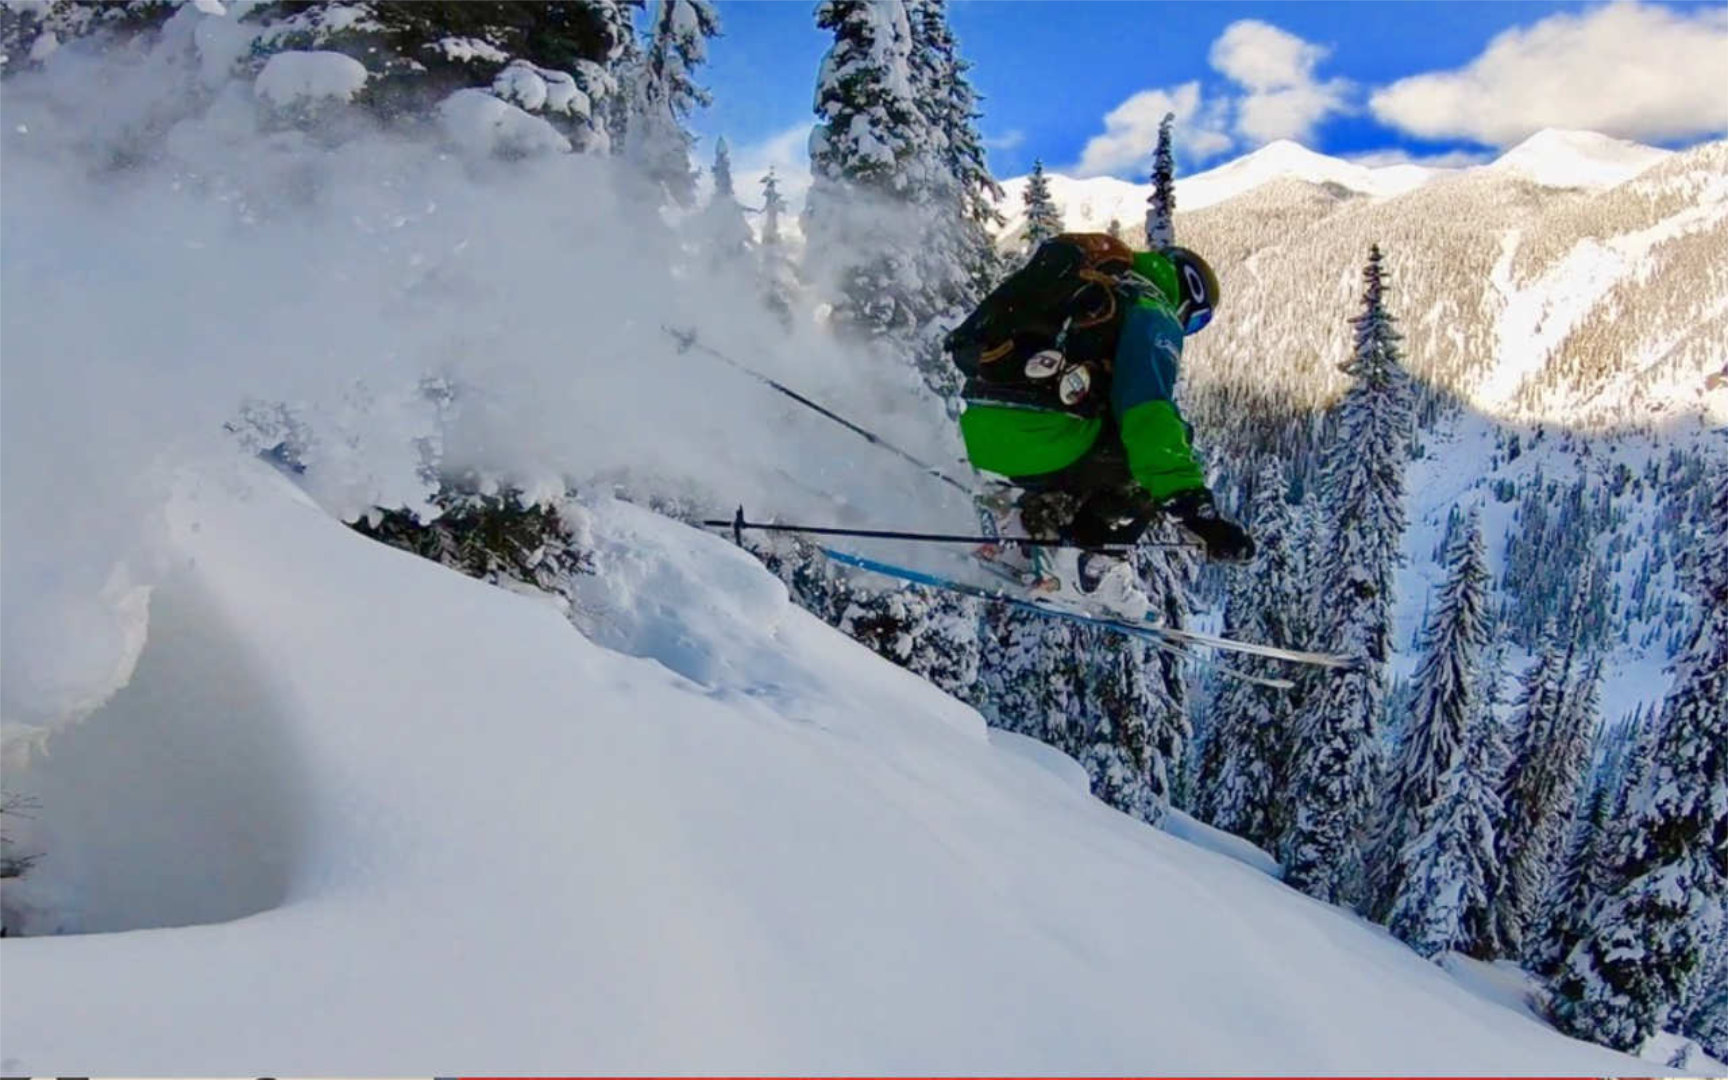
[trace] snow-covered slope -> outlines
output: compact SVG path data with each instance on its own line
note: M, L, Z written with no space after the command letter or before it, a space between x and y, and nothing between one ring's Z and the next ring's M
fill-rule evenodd
M1498 172L1507 172L1547 187L1602 190L1625 182L1671 156L1671 152L1587 131L1544 129L1501 156L1485 168Z
M992 741L978 716L790 606L778 581L724 541L610 500L569 511L591 532L600 571L577 606L586 637L548 603L498 590L358 537L259 464L235 475L183 475L168 517L179 570L155 591L150 638L134 682L82 725L56 733L22 774L44 806L35 836L56 852L29 881L105 934L4 941L3 1066L13 1074L248 1074L262 1062L287 1073L640 1072L1471 1072L1624 1075L1639 1063L1556 1035L1523 1013L1484 1001L1376 929L1286 889L1258 871L1110 812L1023 747Z

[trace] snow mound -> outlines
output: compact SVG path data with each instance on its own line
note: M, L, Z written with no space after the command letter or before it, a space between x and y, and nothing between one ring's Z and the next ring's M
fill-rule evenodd
M442 132L458 149L473 157L495 156L511 158L570 151L570 143L551 124L484 90L466 88L455 92L439 106L439 115ZM546 101L546 84L536 77L541 105ZM523 93L523 82L511 81L512 92Z
M328 51L284 51L271 56L255 80L254 91L259 98L279 106L286 106L301 102L324 100L349 101L364 87L369 74L361 63L344 54Z
M219 864L225 907L194 911L187 886L158 915L211 920L178 930L5 940L4 1067L19 1074L242 1075L263 1059L290 1073L997 1072L1261 1071L1626 1074L1639 1066L1478 998L1375 928L1288 890L1257 871L1144 826L1090 798L1062 769L985 735L978 715L785 603L778 585L720 539L606 499L586 505L602 579L571 614L635 656L598 646L558 610L369 541L333 521L265 466L248 463L241 478L194 486L223 496L178 500L170 515L181 573L163 582L134 696L118 695L88 739L61 728L27 773L42 804L34 836L100 853L99 804L120 794L122 748L155 743L153 791L120 802L160 831L139 854L175 867L214 844L205 817L227 806L251 814L244 846L261 860ZM92 913L133 906L113 875L79 874L52 850L31 874L45 904Z
M1633 178L1670 156L1671 152L1587 131L1545 129L1527 139L1487 166L1488 170L1513 174L1542 186L1561 188L1579 188L1595 191L1610 188Z

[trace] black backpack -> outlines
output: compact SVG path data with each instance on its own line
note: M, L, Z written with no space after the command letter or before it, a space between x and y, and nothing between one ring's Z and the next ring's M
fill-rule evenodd
M961 325L948 334L943 345L967 381L963 394L969 399L1026 404L1089 415L1095 414L1108 398L1107 386L1121 324L1122 306L1115 287L1119 275L1132 269L1132 251L1121 241L1101 233L1066 233L1042 243L1030 261L995 288ZM1085 364L1091 368L1091 390L1078 404L1063 404L1058 398L1055 378L1032 379L1027 375L1026 364L1035 354L1059 348L1069 366Z

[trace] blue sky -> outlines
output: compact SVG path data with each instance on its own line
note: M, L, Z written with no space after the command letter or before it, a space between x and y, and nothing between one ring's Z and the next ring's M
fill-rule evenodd
M1464 0L1212 0L1206 3L1141 0L956 0L950 14L975 85L985 98L981 129L991 142L991 166L1000 179L1025 173L1036 157L1060 172L1141 178L1158 117L1177 112L1179 163L1188 171L1227 160L1276 138L1289 138L1335 156L1454 161L1485 159L1542 127L1582 127L1658 145L1681 146L1728 132L1728 3L1468 2ZM772 162L797 185L817 66L832 37L814 26L814 4L797 0L717 0L725 36L713 41L703 78L716 100L693 124L701 135L725 134L743 178Z

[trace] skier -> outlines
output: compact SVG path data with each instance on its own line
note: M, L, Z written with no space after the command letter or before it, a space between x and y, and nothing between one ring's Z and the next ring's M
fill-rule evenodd
M1241 527L1220 517L1190 445L1190 430L1172 400L1184 338L1207 326L1218 300L1217 278L1202 258L1182 248L1137 253L1106 233L1068 233L1046 240L1026 266L1001 283L945 341L945 348L967 378L959 425L972 465L1007 480L985 504L1002 532L1012 528L1015 514L1027 535L1078 546L1006 553L993 544L979 555L1033 577L1035 590L1071 599L1087 598L1128 619L1143 619L1150 605L1129 562L1099 548L1134 544L1158 512L1168 514L1202 543L1213 560L1241 561L1253 557L1254 543Z

